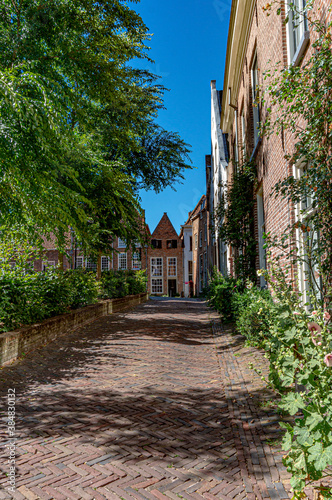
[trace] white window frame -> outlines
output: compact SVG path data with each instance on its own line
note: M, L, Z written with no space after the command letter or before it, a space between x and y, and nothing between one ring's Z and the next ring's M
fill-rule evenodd
M295 4L295 8L301 13L297 14L290 8L290 0L286 2L286 12L288 17L287 28L287 42L288 64L296 66L298 65L310 39L310 34L307 25L307 19L305 11L305 0L295 0L291 2ZM297 40L293 40L295 36Z
M256 51L253 60L251 72L252 93L253 115L253 120L254 142L254 149L258 142L260 137L258 128L260 123L260 118L259 105L256 101L257 95L257 88L259 84L258 73L258 64L257 53Z
M120 252L118 255L118 269L121 270L127 270L127 253L125 252ZM125 260L124 258L122 263L121 260L125 255ZM123 263L125 262L125 267L123 267Z
M126 248L126 241L120 238L118 238L118 248Z
M163 258L161 257L151 257L150 260L150 262L151 276L155 278L156 277L163 277Z
M75 269L83 268L84 262L84 257L82 256L77 256L75 259ZM80 265L78 265L78 262L80 262Z
M162 294L163 292L163 278L157 277L159 278L151 278L151 293L155 293ZM155 283L158 282L158 284ZM158 288L157 290L155 289Z
M257 212L258 234L258 238L259 260L259 265L260 269L266 269L266 253L264 247L264 240L263 236L265 232L265 225L264 208L263 191L262 186L258 191L256 196L257 204ZM260 276L260 284L261 288L266 287L266 281L264 276Z
M110 268L110 258L107 256L101 256L101 271L109 270ZM105 261L106 263L106 268L105 265Z
M167 260L167 273L168 277L177 277L177 258L175 257L168 257ZM170 267L172 267L175 266L175 272L174 274L170 274ZM172 264L169 262L174 261L176 262Z
M193 262L192 260L188 260L188 281L193 281Z
M140 270L141 268L141 263L140 252L133 252L132 257L132 270Z
M239 159L238 144L238 116L237 111L236 109L234 113L235 129L235 144L234 157L235 163L238 163Z
M97 261L93 262L93 260L89 258L86 258L85 265L86 270L90 270L96 272L97 270Z
M297 266L299 291L302 295L302 300L303 304L310 304L310 289L308 281L308 274L310 271L307 263L299 261ZM313 196L307 195L306 206L304 206L302 201L296 205L295 209L296 219L302 224L309 225L310 217L317 211L318 207L314 209L312 207L312 200ZM304 233L301 228L296 228L296 245L299 250L300 255L304 256L304 243L303 241ZM301 160L293 166L293 174L295 178L299 180L304 173L307 164ZM306 305L306 310L310 309L310 305ZM315 238L319 239L318 234Z
M246 155L246 128L245 121L244 110L243 108L241 115L241 127L242 143L242 147L243 159L245 159Z

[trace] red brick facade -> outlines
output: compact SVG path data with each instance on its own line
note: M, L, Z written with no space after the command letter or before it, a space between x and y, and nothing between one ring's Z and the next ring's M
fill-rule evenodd
M262 247L262 231L281 236L287 231L287 227L294 221L294 208L291 203L271 195L274 186L281 179L293 174L294 165L285 159L285 154L291 154L294 149L294 139L290 132L284 130L280 135L275 134L267 140L265 137L260 138L253 125L258 121L263 122L267 118L268 103L263 106L255 106L255 84L267 86L262 74L268 69L273 69L279 61L281 70L291 63L297 65L307 61L311 54L313 37L303 21L303 33L298 44L292 52L292 26L290 21L285 24L285 4L282 4L281 15L277 15L277 9L273 6L268 15L264 9L266 2L262 0L233 0L232 7L226 61L224 88L221 115L221 126L224 132L228 134L229 156L238 160L240 164L246 158L254 158L257 168L258 182L254 193L255 205L255 234L258 252L256 264L257 268L264 266L264 251ZM326 0L316 3L315 12L310 14L314 17L318 12L318 6L322 7L318 17L326 16L328 4ZM231 162L228 168L228 182L231 181L234 166ZM238 13L242 10L245 14L241 17ZM292 278L296 277L293 269ZM276 256L279 251L274 250Z
M193 253L193 273L194 291L195 295L199 295L207 284L209 275L211 268L209 261L210 236L209 225L209 213L207 203L207 199L205 195L203 195L190 215L190 219L192 223Z
M168 295L183 294L183 253L181 240L174 228L166 213L165 212L160 221L152 234L151 239L154 248L148 248L148 289L151 294L156 295Z

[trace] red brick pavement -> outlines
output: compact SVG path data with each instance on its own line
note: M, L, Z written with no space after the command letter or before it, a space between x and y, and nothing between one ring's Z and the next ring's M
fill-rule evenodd
M277 436L277 415L263 411L257 403L269 397L259 377L247 370L247 362L253 353L265 368L260 353L244 349L242 340L220 330L216 317L201 301L168 299L151 301L129 312L105 317L28 355L25 359L1 371L2 421L1 433L2 443L7 444L5 402L8 387L15 388L17 398L16 409L17 465L15 494L8 494L8 450L3 446L0 457L1 464L0 498L33 499L206 499L288 499L287 475L281 463L280 453L269 447L269 439ZM212 335L211 320L215 321Z

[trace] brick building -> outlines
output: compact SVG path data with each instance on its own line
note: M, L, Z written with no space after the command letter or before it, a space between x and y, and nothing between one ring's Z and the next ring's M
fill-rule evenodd
M152 248L148 248L148 289L151 294L156 295L164 295L175 296L176 294L183 295L183 259L182 242L174 228L170 220L165 212L151 236L151 242Z
M206 195L203 195L190 215L190 219L192 226L193 250L193 283L195 295L199 295L208 282L208 277L212 267L213 263L210 256L209 249L211 247L209 225L210 224L209 217L209 213Z
M291 175L299 176L303 175L303 165L294 165L284 158L286 153L290 154L294 149L294 139L290 132L283 130L279 136L274 135L267 140L259 134L259 124L266 119L268 111L268 102L264 107L255 104L260 84L264 86L263 73L269 68L274 68L279 60L282 67L302 65L309 58L312 48L313 34L308 31L308 25L305 13L294 21L291 12L287 12L287 4L281 3L281 15L277 15L277 9L272 8L268 16L264 10L266 3L262 0L232 0L225 69L224 86L221 103L220 129L228 136L228 147L231 159L227 171L228 182L231 182L233 170L246 159L254 159L257 169L258 181L253 195L255 202L254 214L255 218L255 235L257 243L256 269L265 267L265 252L263 246L263 232L269 232L281 236L286 232L288 225L294 221L295 208L290 202L270 196L273 188L279 180ZM300 290L304 292L306 286L304 269L300 268L292 270L292 279L298 276ZM327 16L328 0L316 1L316 15L320 7L319 18ZM305 5L304 0L300 0L298 7L303 10ZM264 279L260 278L261 287L265 285ZM285 22L287 15L290 21Z
M190 218L191 212L189 212L187 220L184 225L181 225L180 238L183 251L183 270L184 292L184 297L192 297L194 294L193 267L193 243L192 226L192 222Z
M206 185L207 207L210 214L213 214L214 220L209 221L214 224L214 231L210 236L209 252L214 266L226 276L230 271L229 262L230 256L229 254L230 250L226 244L220 239L218 232L219 221L217 215L218 204L221 204L224 187L227 183L228 152L226 136L221 129L220 123L221 113L221 105L223 92L216 89L216 80L211 80L211 154L206 156Z

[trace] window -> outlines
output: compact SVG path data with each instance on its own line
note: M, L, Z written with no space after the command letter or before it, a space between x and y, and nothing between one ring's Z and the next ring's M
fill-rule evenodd
M55 261L43 261L42 264L42 271L44 271L51 267L55 268Z
M192 236L190 236L190 251L192 251Z
M203 272L203 283L205 287L207 284L207 254L205 251L204 255Z
M152 278L151 281L151 292L154 293L163 293L163 282L162 278Z
M135 270L140 270L141 268L141 259L140 252L134 252L132 255L132 269Z
M201 292L203 289L203 254L201 254L199 258L199 291Z
M76 257L75 263L75 267L76 269L78 268L82 268L83 266L83 256L78 256L80 257Z
M177 275L177 258L175 257L169 257L168 260L168 276L171 277L176 277Z
M193 263L192 261L188 261L188 277L189 281L192 281L193 279Z
M118 248L126 248L126 241L120 238L118 238Z
M288 15L289 19L287 24L288 36L289 62L294 65L298 64L309 41L309 36L307 18L305 10L306 4L306 0L295 0L291 2L295 9L288 8Z
M199 235L199 246L202 247L202 230L200 230Z
M306 228L310 226L310 218L317 209L312 207L314 199L314 193L307 192L302 200L298 204L296 208L296 214L297 220L301 223L300 227L296 230L297 247L302 260L298 265L298 273L299 289L302 294L302 300L304 304L310 304L310 294L315 294L320 300L321 278L318 271L319 245L319 233L316 231L307 231ZM307 169L307 165L299 163L295 168L295 176L298 180L304 175Z
M205 223L204 226L204 240L206 243L207 239L207 223Z
M253 118L254 140L254 148L258 141L259 137L259 133L260 117L258 101L257 102L258 94L258 71L257 54L256 54L253 61L252 70L252 92L253 114Z
M198 244L198 238L197 233L193 236L195 236L195 250L197 250Z
M234 117L235 125L235 136L233 144L233 151L234 159L235 163L238 163L238 117L236 109L235 111L235 119Z
M102 256L101 259L101 271L105 271L109 270L110 266L110 261L109 257L105 256Z
M122 270L126 270L127 268L127 253L126 253L123 252L118 254L118 269Z
M241 116L241 120L242 138L242 144L243 160L245 159L246 153L246 131L245 120L244 111L243 109Z
M173 248L177 248L177 240L173 239L174 240L167 240L166 245L167 249Z
M154 276L163 276L163 265L162 258L156 257L158 258L151 258L151 275Z
M96 271L97 269L97 263L95 259L90 258L86 260L86 269L92 271Z
M151 243L153 248L157 248L161 249L162 247L162 240L154 239L152 239Z
M264 206L263 201L263 192L261 187L257 194L257 207L258 229L258 239L259 259L259 263L260 269L266 269L266 256L264 246L264 240L263 236L265 232ZM266 282L263 276L260 276L260 286L262 287L266 286Z

